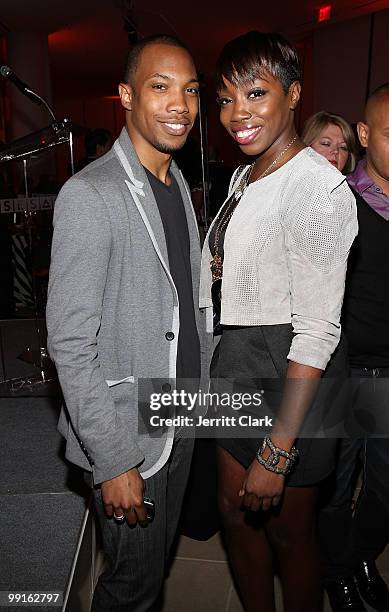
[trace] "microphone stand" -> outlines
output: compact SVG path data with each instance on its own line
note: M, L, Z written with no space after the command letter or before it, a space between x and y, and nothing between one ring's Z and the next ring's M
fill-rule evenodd
M39 376L26 376L5 380L8 389L13 393L27 391L33 393L37 390L41 390L44 385L55 381L55 370L46 348L47 341L43 336L39 318L36 280L32 274L32 285L36 334L38 342L38 351L28 346L24 349L18 358L39 368L40 372ZM56 141L37 145L28 146L27 150L18 151L18 146L12 151L4 152L0 158L0 162L21 159L23 168L26 200L29 196L27 173L27 161L34 153L38 153L44 150L65 142L69 142L71 171L74 175L74 158L72 124L67 118L58 123L52 108L45 99L29 88L25 87L21 91L24 95L37 104L45 107L53 120L51 126L56 136ZM33 247L32 230L32 223L26 223L29 242L30 255ZM33 213L25 210L25 219L31 221ZM26 148L26 145L21 144L21 149Z
M71 128L71 122L65 118L62 122L58 122L52 108L44 98L34 91L19 79L8 66L1 66L0 73L5 79L8 79L18 88L20 92L33 102L39 106L43 105L50 114L52 121L52 127L55 133L58 133L64 130L69 132L65 142L69 142L70 156L71 170L72 176L74 173L74 162L73 139L73 134ZM23 155L16 155L12 154L6 157L4 156L0 156L0 162L23 157ZM43 150L44 146L39 146L37 150L33 151L29 151L25 154L29 156L38 150ZM58 142L49 144L48 146L55 146ZM61 141L64 142L63 136Z
M52 108L45 99L31 89L26 87L25 94L30 96L30 99L39 105L43 104L48 111L51 116L53 120L52 124L54 131L58 132L63 129L68 129L69 135L69 150L70 154L71 174L74 175L74 161L73 138L73 134L66 124L66 123L70 123L68 119L64 118L63 122L57 122L55 115Z
M26 95L30 94L28 97L34 102L39 105L43 104L48 111L52 118L54 123L56 122L56 118L53 111L51 107L45 99L35 92L28 88L26 88L26 91L21 93L24 93Z

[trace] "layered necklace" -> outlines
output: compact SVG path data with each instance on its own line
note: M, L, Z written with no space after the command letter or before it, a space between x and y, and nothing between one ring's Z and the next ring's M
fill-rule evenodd
M219 248L220 237L225 230L242 196L248 185L253 172L255 162L253 162L243 177L237 189L235 189L233 196L218 220L215 230L212 250L214 254L210 264L212 275L212 282L222 279L223 269L223 257L220 255ZM297 133L260 176L254 180L259 180L267 176L271 169L275 167L280 160L295 142L297 138Z

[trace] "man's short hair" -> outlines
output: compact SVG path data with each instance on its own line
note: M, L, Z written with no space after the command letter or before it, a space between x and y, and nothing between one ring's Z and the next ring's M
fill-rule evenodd
M381 95L385 95L389 94L389 82L386 83L381 85L374 90L369 96L367 101L371 101L370 100L380 96Z
M139 59L144 49L148 46L154 44L163 44L184 49L190 54L190 52L186 45L180 40L174 36L163 34L156 34L144 38L137 42L130 50L127 56L126 64L123 77L123 83L132 83L139 63Z
M382 96L389 96L389 82L381 85L374 90L369 96L366 102L365 109L365 120L366 120L372 108L377 100Z

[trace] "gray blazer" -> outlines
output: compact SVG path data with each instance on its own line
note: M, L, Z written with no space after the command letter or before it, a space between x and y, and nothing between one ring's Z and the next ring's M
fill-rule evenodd
M161 438L138 433L137 382L139 378L156 378L167 381L175 378L179 319L178 294L169 270L168 256L163 226L152 190L124 127L119 138L108 153L85 168L65 184L56 201L54 216L54 229L47 309L48 350L56 365L66 405L60 415L59 430L67 439L66 455L69 460L87 470L92 470L95 484L114 477L137 465L144 478L150 477L166 463L172 447L174 430L170 429ZM188 223L196 321L200 340L202 364L202 388L206 387L212 338L205 330L205 314L197 309L200 268L200 246L197 225L188 189L178 168L173 161L171 168L180 188Z

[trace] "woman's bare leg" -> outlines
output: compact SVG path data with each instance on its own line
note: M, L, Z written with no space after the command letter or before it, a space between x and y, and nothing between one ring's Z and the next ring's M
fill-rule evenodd
M274 555L277 560L283 593L285 612L319 612L321 608L321 602L322 594L320 584L319 554L316 535L316 513L317 487L301 488L286 487L285 493L278 513L273 513L266 525L266 532Z
M252 513L245 511L238 496L245 474L246 469L225 450L218 447L218 499L225 543L236 584L246 612L275 612L273 569L272 554L264 528L261 513Z

